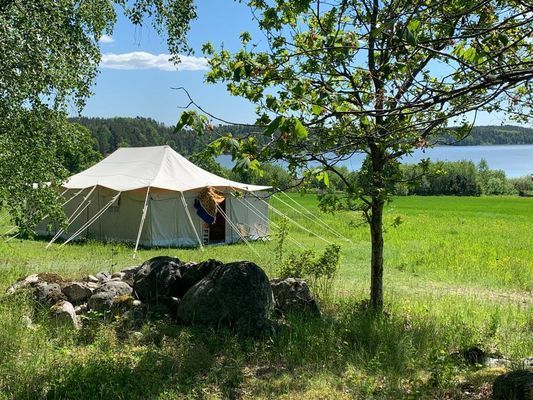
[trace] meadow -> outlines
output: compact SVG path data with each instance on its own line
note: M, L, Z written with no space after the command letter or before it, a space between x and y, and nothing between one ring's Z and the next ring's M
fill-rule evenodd
M118 320L98 317L88 320L79 333L54 328L45 312L33 309L30 298L0 298L0 399L23 398L161 398L231 398L340 399L455 398L460 399L489 398L492 379L503 369L468 366L452 354L471 345L511 360L512 367L519 367L522 359L533 354L533 199L513 197L398 197L387 207L385 242L385 314L379 317L368 313L363 305L368 296L370 247L368 230L356 213L320 214L314 195L292 195L295 200L350 241L341 240L273 198L273 206L327 240L341 245L341 263L330 295L321 299L323 319L308 319L288 314L274 337L262 339L243 338L226 329L178 326L171 321L150 320L134 330ZM44 241L0 238L0 294L19 277L38 272L53 272L72 278L103 270L116 271L158 255L172 255L189 262L215 258L223 261L250 260L263 267L271 278L277 275L275 228L272 241L253 243L253 251L245 244L194 249L141 249L137 260L132 260L132 248L119 244L90 242L46 249ZM291 224L285 252L307 249L322 250L327 243ZM22 318L29 315L35 324L29 329ZM399 216L403 222L395 228L393 221Z

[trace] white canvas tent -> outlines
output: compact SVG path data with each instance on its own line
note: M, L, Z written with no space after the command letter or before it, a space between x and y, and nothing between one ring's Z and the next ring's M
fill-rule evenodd
M45 221L39 225L37 233L41 235L54 234L54 238L72 239L87 238L128 242L148 246L195 246L213 243L232 243L241 239L250 240L268 236L268 205L263 191L271 187L250 185L228 180L203 170L187 160L167 145L154 147L120 148L103 160L92 167L71 177L63 184L64 208L69 224L65 232L54 228L50 233L49 222ZM216 221L209 226L197 215L194 203L200 191L209 187L217 190L224 195L224 201L217 206Z

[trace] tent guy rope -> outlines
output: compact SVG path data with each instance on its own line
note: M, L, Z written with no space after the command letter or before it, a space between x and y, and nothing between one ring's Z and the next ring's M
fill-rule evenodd
M332 233L339 238L349 242L351 242L351 240L347 238L335 230L311 213L289 196L285 193L280 191L280 193L284 194L285 196L312 216L312 218L302 212L289 204L283 200L278 196L272 196L276 199L299 214L306 218L312 222L316 223L326 229L331 233Z
M201 250L204 251L204 247L202 242L195 227L190 214L184 197L183 192L179 192L181 197L181 200L183 205L190 224L194 232L198 242Z
M88 221L77 231L66 241L59 247L62 247L64 246L76 237L84 230L86 229L96 221L118 198L122 192L118 192L116 196L112 198L110 202L106 204L103 208Z
M45 247L46 249L57 240L60 236L81 214L91 203L90 199L85 206L80 210L82 206L89 198L94 191L97 185L95 185L83 199L78 206L67 220L67 226L59 230Z
M229 223L232 228L239 236L258 257L261 258L261 256L249 242L241 233L237 226L231 221L227 215L217 203L216 207L226 221L227 222Z

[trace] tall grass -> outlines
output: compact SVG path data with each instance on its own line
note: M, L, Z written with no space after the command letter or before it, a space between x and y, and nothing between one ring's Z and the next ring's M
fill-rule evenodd
M81 332L71 332L53 326L45 310L34 309L31 299L21 296L0 298L0 399L23 398L119 398L284 398L289 399L396 398L462 398L462 382L467 381L479 388L487 384L499 370L486 372L464 364L451 354L465 347L476 345L510 359L517 365L522 358L533 354L533 313L531 293L533 262L533 239L527 232L533 224L533 203L528 199L500 198L398 198L388 209L387 222L399 215L405 222L397 228L388 227L386 235L386 292L387 314L377 317L365 311L364 302L368 295L369 245L367 227L353 227L349 222L358 222L355 215L319 215L314 197L295 198L353 242L343 242L341 266L332 297L322 304L323 319L311 319L289 314L273 337L260 340L239 337L229 330L216 331L208 327L182 327L170 321L147 320L134 332L122 319L103 320L94 317ZM132 249L123 245L88 243L44 250L44 241L0 241L0 291L4 291L18 277L36 272L53 271L72 278L105 269L113 271L140 262L131 259ZM253 244L259 256L242 244L209 248L204 252L193 249L153 249L140 251L140 261L162 253L177 256L185 260L216 258L223 260L248 259L256 262L272 274L275 270L274 242ZM291 228L290 236L307 248L324 248L324 244L307 233ZM312 228L307 220L278 203L273 203L292 218ZM33 325L29 328L23 316L31 317ZM330 240L335 239L322 230L320 234Z

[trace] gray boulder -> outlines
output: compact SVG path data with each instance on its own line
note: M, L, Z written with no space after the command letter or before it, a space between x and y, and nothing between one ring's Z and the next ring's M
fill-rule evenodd
M100 282L98 278L93 275L89 275L84 278L83 277L83 281L91 283L98 283Z
M13 294L18 291L35 285L40 282L40 280L38 274L33 274L21 279L20 279L8 288L6 292L8 294Z
M190 263L184 264L177 258L162 256L153 258L145 262L138 270L135 274L133 280L133 286L136 296L142 301L146 303L157 303L161 302L165 303L169 298L182 298L189 289L203 278L221 263L215 260L211 260L198 264Z
M98 280L101 283L109 281L111 278L111 273L108 271L99 271L95 276Z
M528 368L533 369L533 357L527 357L522 360L523 368L527 369Z
M80 282L71 282L66 284L62 289L63 294L67 297L68 301L74 304L79 304L85 302L92 294L94 290L89 287L90 286Z
M88 305L89 309L99 311L106 311L110 309L113 305L115 299L124 296L128 296L132 293L132 289L127 283L120 281L108 281L101 286L95 290L94 294L90 297L88 301Z
M273 329L269 318L273 303L272 291L266 274L260 267L251 262L241 261L217 266L206 276L185 293L178 306L178 318L187 323L192 324L196 323L217 325L225 323L236 327L239 332L247 334L259 334L269 332Z
M111 279L116 279L123 280L124 276L125 278L125 273L121 272L116 272L111 275Z
M493 400L533 400L533 371L525 370L515 370L498 376L494 382L493 387Z
M64 282L63 278L57 274L51 273L36 273L20 279L8 288L6 292L8 294L13 294L21 290L30 288L34 289L40 284L63 284Z
M51 313L55 320L57 324L61 326L65 326L76 329L80 329L80 324L73 305L67 301L61 301L54 305L50 309Z
M35 285L34 290L35 298L37 302L46 305L51 306L61 301L67 300L66 296L62 292L60 284L56 283L39 282Z
M131 266L119 271L123 274L121 279L133 287L134 281L134 277L141 267L142 266Z
M271 286L274 298L274 306L276 311L282 314L289 312L297 313L301 313L319 316L321 315L320 309L307 284L304 280L294 278L278 279L280 278L269 281Z

